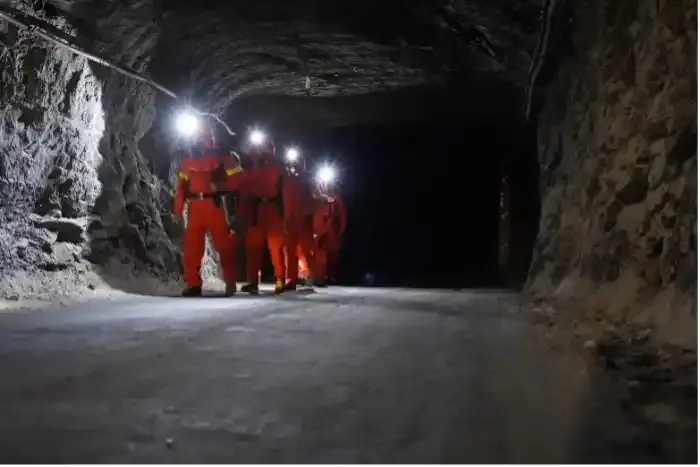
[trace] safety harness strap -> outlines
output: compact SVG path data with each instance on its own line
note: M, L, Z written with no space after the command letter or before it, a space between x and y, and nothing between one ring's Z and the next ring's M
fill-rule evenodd
M219 191L203 193L204 192L188 192L185 197L187 199L197 199L201 200L204 199L212 199L219 198L222 196L237 196L240 190L228 190L226 191Z

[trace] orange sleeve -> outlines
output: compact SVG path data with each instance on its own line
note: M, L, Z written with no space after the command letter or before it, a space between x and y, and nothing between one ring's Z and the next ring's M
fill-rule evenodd
M220 156L220 159L223 164L225 172L225 177L223 181L219 186L219 189L226 191L227 190L239 190L241 185L241 177L243 173L243 170L234 157L229 152Z
M176 185L174 201L173 212L176 216L182 215L184 209L186 190L186 186L188 182L188 175L184 172L180 171L177 175L178 179Z
M245 177L245 174L243 170L239 168L235 168L233 169L227 169L227 173L224 182L220 185L220 189L224 191L232 191L241 190L243 185L243 181Z

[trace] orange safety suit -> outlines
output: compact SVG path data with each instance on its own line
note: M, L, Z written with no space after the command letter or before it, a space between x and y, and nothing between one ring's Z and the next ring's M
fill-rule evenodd
M241 209L244 205L245 174L232 154L228 151L217 149L205 149L202 155L184 159L180 164L174 204L174 215L183 215L185 227L183 238L183 253L184 281L188 287L202 287L201 264L205 251L205 242L206 232L210 233L214 248L219 252L224 281L228 284L236 284L236 234L232 221L234 216L240 216L244 214Z
M285 274L285 266L282 248L285 240L284 232L289 219L293 217L292 187L288 180L283 166L270 158L266 164L258 165L246 171L247 187L249 198L249 223L246 235L246 272L248 283L257 284L260 270L262 265L263 243L267 242L277 286L284 282Z
M297 249L299 258L299 272L302 277L314 277L316 274L316 249L314 239L314 214L319 200L314 197L313 189L311 180L306 180L300 203L300 229L299 240Z
M290 176L289 180L290 186L290 197L295 215L289 222L287 241L285 247L285 260L287 268L287 280L296 281L298 277L308 277L311 272L310 264L313 260L313 217L314 201L311 190L310 181L303 175Z
M337 272L338 263L342 237L347 227L347 213L345 203L338 194L325 195L324 199L317 204L313 218L316 257L315 266L317 270L315 274L320 280L325 280L329 275L333 277Z

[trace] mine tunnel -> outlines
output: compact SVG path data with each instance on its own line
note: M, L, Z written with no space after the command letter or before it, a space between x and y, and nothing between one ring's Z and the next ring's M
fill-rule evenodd
M328 463L697 463L697 1L521 0L227 1L5 0L0 2L0 298L0 396L6 403L0 433L1 462ZM186 144L173 123L184 108L196 109L209 126L244 139L253 128L263 129L279 150L298 148L310 170L331 161L349 213L334 284L270 296L275 273L269 257L260 272L266 293L222 298L221 259L208 239L201 271L206 293L200 298L183 298L183 221L172 209ZM236 246L238 277L246 276L247 251L243 235Z

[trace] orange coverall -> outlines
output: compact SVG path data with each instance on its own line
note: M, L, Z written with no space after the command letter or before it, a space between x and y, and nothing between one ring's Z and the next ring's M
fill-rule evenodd
M314 277L316 274L316 251L314 239L314 213L320 200L314 197L311 185L312 181L306 180L304 190L300 202L300 228L299 239L297 248L299 260L299 274L303 277Z
M290 220L287 241L285 247L285 259L287 267L287 280L296 281L298 277L308 277L314 268L309 267L313 259L313 219L314 201L311 191L310 182L305 176L289 176L290 190L290 197L293 201L295 216Z
M341 244L341 239L347 227L347 213L345 203L339 195L334 194L332 195L326 195L326 200L318 204L314 214L314 226L316 259L315 264L317 277L323 280L330 275L333 276L336 274Z
M246 236L246 273L248 282L252 284L258 284L258 277L262 264L263 245L266 240L270 254L277 288L284 284L285 268L283 253L284 233L285 223L294 216L291 188L283 167L274 162L270 162L266 165L259 165L246 171L247 187L250 206L249 224Z
M212 150L209 154L183 160L180 165L174 203L174 215L185 215L185 229L183 237L183 251L184 281L188 287L201 287L202 283L200 271L205 249L205 235L209 231L215 248L219 253L224 280L227 284L236 282L236 234L229 222L227 215L227 209L222 202L221 195L226 194L235 196L239 199L233 206L238 215L242 214L240 208L243 204L245 181L244 173L233 156L226 151L217 156Z

